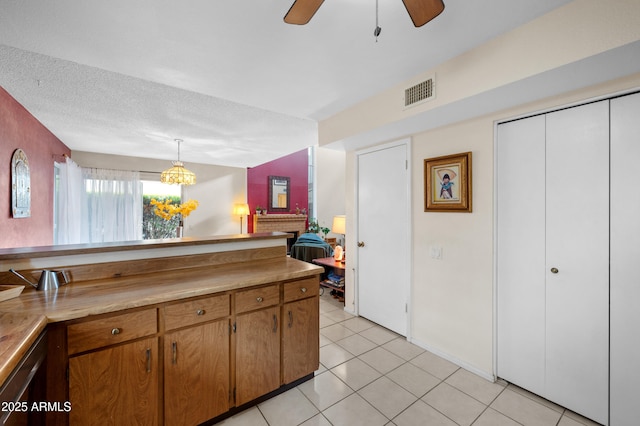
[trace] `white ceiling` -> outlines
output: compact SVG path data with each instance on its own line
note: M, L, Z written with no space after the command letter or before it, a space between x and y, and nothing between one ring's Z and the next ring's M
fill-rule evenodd
M414 28L401 0L379 0L379 24L383 30L376 43L373 33L376 22L374 0L327 0L307 26L291 26L281 20L294 0L194 0L186 2L163 0L0 0L0 84L72 150L172 160L177 156L175 138L183 139L182 161L242 167L252 167L317 143L317 122L398 83L416 75L566 3L570 0L445 0L445 12L422 28Z

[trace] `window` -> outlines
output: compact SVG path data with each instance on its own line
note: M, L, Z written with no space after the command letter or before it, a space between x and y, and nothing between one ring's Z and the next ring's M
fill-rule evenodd
M179 225L179 218L175 217L168 221L158 216L154 212L154 206L150 204L151 199L155 199L159 201L163 201L167 199L171 199L173 204L181 204L181 186L165 184L159 182L159 177L155 180L143 180L143 239L149 239L172 238L176 237L176 232Z

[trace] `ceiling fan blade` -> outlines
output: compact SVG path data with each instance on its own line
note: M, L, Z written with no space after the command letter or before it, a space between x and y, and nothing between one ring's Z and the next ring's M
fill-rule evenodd
M324 0L295 0L293 4L287 13L284 18L285 23L303 25L308 23L322 4Z
M444 4L442 0L402 0L413 22L415 27L420 27L439 15L444 9Z

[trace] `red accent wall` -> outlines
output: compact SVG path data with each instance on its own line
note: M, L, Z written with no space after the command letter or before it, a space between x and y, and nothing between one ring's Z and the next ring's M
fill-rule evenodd
M25 247L30 246L53 245L53 204L54 160L61 161L63 153L70 156L70 149L47 129L7 92L0 86L0 248ZM31 218L13 218L11 212L11 161L14 151L19 148L24 151L29 161L31 190Z
M290 213L295 214L296 203L300 209L308 209L308 152L306 149L247 170L247 200L251 213L248 222L248 228L249 232L253 232L253 214L255 214L255 209L258 205L264 208L268 207L268 176L281 176L290 178L291 191L290 196ZM269 212L274 213L282 214L285 212Z

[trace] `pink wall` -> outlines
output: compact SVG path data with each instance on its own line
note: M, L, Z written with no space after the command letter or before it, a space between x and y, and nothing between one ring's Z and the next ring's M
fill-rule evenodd
M20 104L0 86L0 248L51 245L53 241L53 194L54 160L61 161L63 154L70 155L70 149L47 129ZM18 147L26 153L30 168L31 196L31 218L13 218L11 212L11 161L13 153Z
M290 178L291 191L290 196L290 213L295 213L296 203L300 209L308 209L308 152L306 149L247 170L247 198L251 214L248 220L249 224L248 228L249 232L253 232L253 216L255 209L258 205L264 208L268 207L268 176L281 176ZM286 212L269 212L281 214Z

